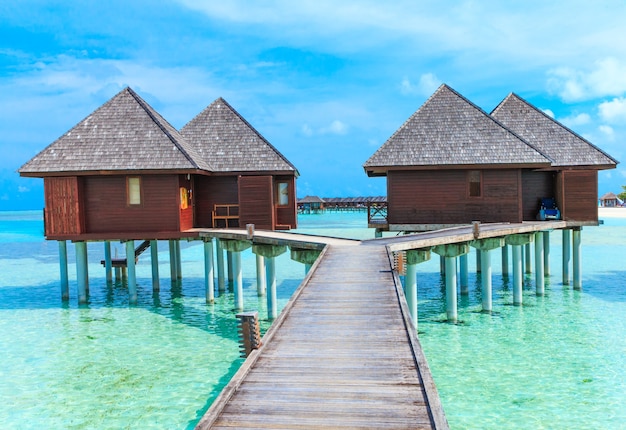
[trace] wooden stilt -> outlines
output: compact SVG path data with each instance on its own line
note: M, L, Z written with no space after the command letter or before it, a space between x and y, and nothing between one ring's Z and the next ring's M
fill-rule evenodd
M476 254L476 273L481 273L482 268L481 263L481 254L477 249Z
M562 281L563 285L570 285L570 273L571 251L572 240L571 237L571 230L565 228L562 232Z
M78 302L82 304L87 303L88 289L88 262L86 242L80 241L75 243L76 259L77 280L78 296Z
M135 256L135 252L134 241L132 240L125 243L126 247L126 258L128 273L128 281L129 301L132 305L137 303L137 292L136 277Z
M509 273L509 250L508 245L504 245L502 248L501 254L502 264L502 276L504 276L508 277Z
M226 253L227 267L227 276L228 274L227 282L229 291L233 291L232 290L234 286L234 275L233 258L232 251L227 251Z
M178 270L176 266L177 265L177 261L176 250L175 240L169 240L168 242L169 246L170 268L170 277L172 282L176 282L177 280L177 276Z
M241 259L241 252L232 252L233 269L235 278L234 289L235 309L241 311L244 309L243 290L242 268Z
M447 318L449 322L456 322L458 318L457 309L457 293L456 264L456 257L445 257L445 271L446 299L446 308Z
M60 278L62 302L69 300L69 282L68 271L67 248L67 243L64 239L58 242L59 248Z
M112 283L112 268L111 249L111 245L110 241L105 241L104 244L104 252L105 270L105 274L106 282L108 283Z
M543 234L544 257L543 259L544 271L544 276L549 277L550 275L550 231L544 231Z
M176 246L176 254L177 262L176 266L177 272L177 280L182 280L182 257L180 245L180 240L176 240L175 242Z
M531 246L529 242L528 244L524 245L524 249L525 273L527 274L531 274L532 272L532 257Z
M491 256L489 250L480 250L481 256L481 286L482 308L483 312L492 312L492 279Z
M213 243L212 239L208 238L204 240L204 260L205 278L206 304L214 303L214 279L213 256Z
M160 290L159 272L158 249L158 240L151 240L150 243L151 260L152 278L153 291L156 292Z

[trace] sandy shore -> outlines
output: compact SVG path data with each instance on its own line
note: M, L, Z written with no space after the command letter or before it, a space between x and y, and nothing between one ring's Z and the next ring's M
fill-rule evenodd
M612 208L600 207L599 210L599 217L600 219L605 218L626 218L626 207L620 207Z

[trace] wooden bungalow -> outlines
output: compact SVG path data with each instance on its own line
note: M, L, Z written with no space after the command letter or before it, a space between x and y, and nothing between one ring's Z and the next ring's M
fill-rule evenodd
M614 193L610 192L609 192L601 196L599 200L600 202L600 206L603 207L616 207L621 206L621 204L619 198Z
M591 205L596 206L597 170L615 167L616 161L525 102L525 115L542 117L525 123L526 130L516 130L504 117L510 102L520 98L510 96L490 115L446 85L442 85L363 165L368 176L386 176L388 208L386 229L404 231L428 230L478 221L483 222L519 222L536 219L541 198L555 198L565 219L597 224L597 209L592 210ZM580 150L577 159L589 161L576 165L562 154L571 149L559 150L565 143ZM545 133L558 133L558 140L546 140L546 135L538 133L542 127L553 129ZM542 144L524 139L526 132L541 135Z
M298 171L228 105L220 98L186 126L182 135L130 88L126 88L91 114L21 167L19 173L23 176L44 178L45 208L45 236L53 240L176 239L192 235L192 227L213 227L212 212L217 204L233 205L229 226L235 226L256 223L258 228L295 228L295 178Z
M325 211L325 207L326 203L325 200L317 196L306 196L298 200L298 212L303 214L322 213Z

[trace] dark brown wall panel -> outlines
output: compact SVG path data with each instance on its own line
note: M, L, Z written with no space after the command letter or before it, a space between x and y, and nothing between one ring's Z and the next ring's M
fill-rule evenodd
M388 218L390 224L462 224L474 221L489 222L521 222L519 191L519 170L482 170L482 197L469 197L467 170L399 171L388 172Z
M275 228L274 201L273 189L274 185L272 176L239 176L239 204L240 226L244 226L247 224L255 224L255 228L272 230Z
M177 175L148 175L141 177L141 204L130 206L127 203L126 176L92 176L84 178L85 211L86 233L123 232L146 232L179 231L179 181Z
M598 212L597 201L598 197L597 188L597 171L591 171L573 170L562 172L563 190L563 208L561 209L563 213L563 219L569 221L598 221Z
M75 177L46 177L44 181L45 207L45 232L46 236L57 235L68 235L81 234L84 230L84 222L82 208L82 179Z
M535 220L539 210L541 198L548 198L552 197L557 199L557 205L559 201L556 191L556 174L553 172L541 172L525 170L522 173L523 216L523 220Z
M194 179L194 195L193 197L195 209L195 227L212 228L212 213L215 204L238 204L238 180L237 176L196 176Z

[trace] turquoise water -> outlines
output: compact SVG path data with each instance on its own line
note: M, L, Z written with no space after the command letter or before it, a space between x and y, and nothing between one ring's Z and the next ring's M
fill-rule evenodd
M183 285L170 285L167 243L160 243L161 292L152 293L149 255L141 256L138 266L138 306L128 306L127 291L122 285L106 286L100 261L103 253L102 244L89 244L90 303L84 307L76 304L75 266L69 264L71 301L62 305L59 292L57 243L43 241L40 212L0 213L0 346L2 361L0 368L0 428L105 428L192 428L243 361L239 359L232 292L217 297L215 305L204 304L202 244L182 242ZM551 273L544 298L535 296L532 276L526 279L523 307L513 307L509 281L500 276L500 252L493 252L494 314L480 314L480 284L470 273L470 296L459 298L459 325L447 324L437 258L418 267L419 301L419 334L452 429L552 428L557 429L626 428L626 308L626 280L622 262L626 245L626 220L608 218L603 226L583 229L583 292L561 285L560 232L552 233ZM329 214L300 216L300 232L358 238L373 237L373 232L365 228L365 213ZM279 257L277 265L279 303L282 308L305 274L303 265L290 260L288 253ZM245 308L266 316L265 298L256 296L254 256L248 251L243 254ZM115 243L112 251L124 256L124 247ZM74 262L73 246L68 245L69 261ZM263 317L262 328L266 330L270 323Z

